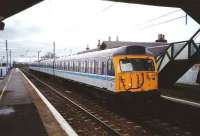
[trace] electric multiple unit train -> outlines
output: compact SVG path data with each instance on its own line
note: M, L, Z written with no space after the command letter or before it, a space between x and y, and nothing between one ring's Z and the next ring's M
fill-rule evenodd
M45 60L31 64L30 67L31 70L37 71L63 78L86 84L92 86L100 88L103 90L117 94L126 93L126 92L133 93L154 93L158 92L158 73L154 56L146 52L145 47L139 46L126 46L117 48L109 49L99 51L91 52L69 56L64 59L57 59L54 61L53 59Z

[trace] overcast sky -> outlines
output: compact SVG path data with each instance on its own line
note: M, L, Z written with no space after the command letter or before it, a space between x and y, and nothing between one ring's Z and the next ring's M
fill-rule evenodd
M37 56L37 51L41 50L41 55L43 55L47 52L52 50L52 42L56 41L57 54L64 55L81 50L85 50L87 43L90 48L95 48L98 40L104 41L108 39L108 35L114 41L118 35L120 41L154 42L156 39L159 33L165 34L168 41L169 42L188 40L199 27L199 26L193 19L189 17L187 26L185 23L185 18L181 18L171 22L168 21L185 15L183 10L176 8L172 8L149 6L123 3L119 3L97 0L45 0L45 1L5 20L6 26L4 31L0 33L0 52L2 56L3 47L6 39L8 40L9 46L13 52L13 56ZM162 16L170 12L172 13L159 19L153 19ZM155 25L167 21L167 23L155 26Z

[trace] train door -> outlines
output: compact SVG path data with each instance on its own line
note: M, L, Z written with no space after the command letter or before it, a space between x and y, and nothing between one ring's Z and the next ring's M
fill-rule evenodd
M107 89L110 90L114 90L114 81L115 77L114 79L115 75L114 66L113 59L111 58L110 57L107 61L107 83L106 83L107 85Z

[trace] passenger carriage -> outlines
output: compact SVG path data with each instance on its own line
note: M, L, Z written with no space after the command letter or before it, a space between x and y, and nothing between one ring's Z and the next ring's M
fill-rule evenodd
M112 49L108 49L99 51L91 52L69 56L64 59L58 59L54 62L52 59L39 62L34 64L30 66L30 69L46 73L52 75L82 83L92 86L97 87L103 90L114 93L145 93L150 92L156 93L158 89L158 74L155 60L154 56L146 52L145 47L139 46L128 46L122 47Z

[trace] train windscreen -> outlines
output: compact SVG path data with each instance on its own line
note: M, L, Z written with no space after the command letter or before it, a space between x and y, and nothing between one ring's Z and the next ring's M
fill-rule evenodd
M120 60L120 64L121 72L125 72L138 71L155 71L155 67L152 59L135 58L126 58L128 59L124 59Z

